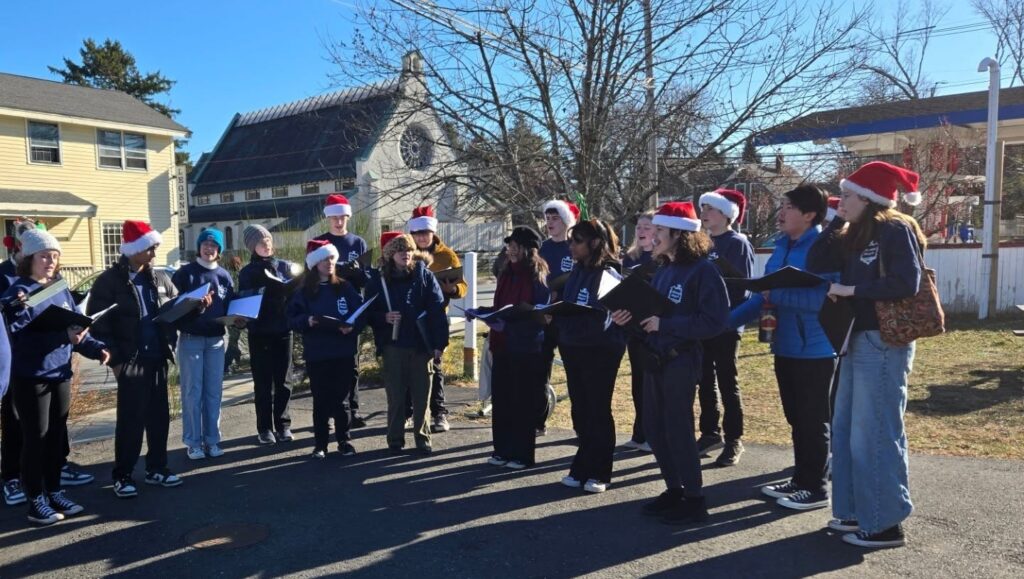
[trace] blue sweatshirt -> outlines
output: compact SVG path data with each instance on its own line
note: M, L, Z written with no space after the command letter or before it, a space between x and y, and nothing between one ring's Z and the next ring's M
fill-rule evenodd
M447 347L449 338L448 320L444 308L444 298L437 280L422 261L416 260L412 272L386 281L388 293L393 310L402 313L398 339L392 343L392 325L386 322L385 316L389 310L382 288L380 270L374 270L365 292L367 299L380 295L369 309L369 322L374 330L375 340L378 350L382 351L387 344L403 348L414 348L419 351L430 353L434 349L443 350ZM427 344L416 322L423 312L427 312L421 323L425 324Z
M625 274L627 269L632 269L639 266L645 265L652 260L652 251L641 251L636 259L632 258L627 254L624 255L622 261L623 271Z
M219 265L213 269L209 269L195 261L187 264L175 272L171 280L181 295L194 290L209 282L210 288L213 292L213 302L206 310L196 316L186 318L176 326L179 331L198 336L211 337L217 337L225 335L225 326L215 320L227 314L227 305L234 296L233 281L229 273Z
M827 295L828 283L814 288L787 288L771 290L770 301L776 305L777 328L771 347L773 353L778 356L802 359L819 359L835 357L835 353L817 317ZM770 274L786 266L790 266L806 270L808 253L822 231L819 225L806 230L796 241L782 235L776 242L772 255L766 264L764 275ZM729 321L731 327L751 322L758 317L764 300L760 293L755 293L748 300L732 311ZM838 279L837 275L820 275L827 278Z
M266 288L271 283L265 272L269 271L285 281L292 280L292 263L284 260L280 260L274 257L266 258L253 254L250 262L240 270L238 278L238 297L246 297L263 294L264 298L259 317L248 322L247 327L250 332L261 334L282 334L288 332L288 325L285 312L287 297L284 290L265 293Z
M713 262L721 259L726 261L733 269L737 270L741 277L748 278L752 276L754 264L754 250L746 236L730 229L719 235L711 237L714 247L707 258ZM740 287L727 287L731 308L736 308L748 298L747 292Z
M16 265L13 258L9 258L0 263L0 295L4 294L7 290L19 277L16 272Z
M574 266L574 261L572 258L568 240L561 242L556 242L549 238L542 243L539 250L539 255L547 262L549 270L547 281L549 284L554 279L572 270Z
M691 264L670 264L660 267L654 275L652 286L676 305L669 315L661 317L658 331L647 335L646 342L649 348L665 358L673 349L680 354L687 352L698 354L702 351L700 341L719 335L726 327L729 311L726 286L716 266L706 259L700 259ZM694 363L693 356L679 356L667 365Z
M557 325L559 333L558 342L560 346L609 346L625 343L625 335L618 326L607 322L606 316L590 315L580 315L576 316L554 316L552 323ZM560 300L598 308L603 313L608 312L598 301L598 289L605 267L584 267L580 266L573 269L560 296Z
M367 244L363 238L351 233L347 233L343 236L338 236L328 232L314 238L317 240L326 240L332 244L339 252L338 263L351 262L359 257L368 250Z
M20 378L44 381L59 382L70 379L72 375L71 359L73 350L93 359L100 361L105 344L86 334L85 339L76 346L72 346L65 330L42 332L37 332L27 328L30 322L52 305L71 310L75 309L74 300L69 290L65 289L34 307L25 307L15 310L10 319L11 345L13 359L12 376ZM30 278L19 278L7 291L4 297L13 296L20 291L28 294L40 284Z
M358 291L349 283L344 281L338 286L332 287L325 283L319 285L315 294L310 296L305 288L298 288L289 300L287 308L287 323L289 327L302 335L304 359L308 362L315 362L355 356L357 352L358 336L362 329L366 325L367 311L358 317L351 332L344 334L340 330L317 326L310 327L308 321L309 316L328 316L340 319L346 319L363 304L363 300Z

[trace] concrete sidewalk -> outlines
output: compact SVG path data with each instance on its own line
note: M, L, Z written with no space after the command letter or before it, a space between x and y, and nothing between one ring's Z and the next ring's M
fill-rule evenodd
M901 550L869 551L850 546L822 528L830 515L825 510L797 513L779 508L759 495L758 486L786 478L792 458L789 448L750 445L738 467L704 470L711 520L705 527L669 527L639 514L640 505L663 490L651 455L618 451L611 490L601 495L589 495L560 486L574 449L570 432L554 432L540 439L536 467L518 473L484 464L491 450L489 426L465 418L476 397L475 389L451 388L454 430L434 437L434 456L391 456L384 451L384 395L380 389L363 390L363 399L370 426L354 433L358 456L344 459L332 452L325 461L311 461L311 399L298 395L292 409L297 441L257 447L252 404L226 406L221 420L227 454L217 460L187 461L180 443L180 422L171 424L171 468L185 476L184 486L173 490L142 485L139 498L124 501L113 496L108 480L114 448L110 439L75 445L74 459L99 477L96 483L70 491L87 512L46 529L28 525L23 507L0 507L0 577L62 577L321 576L326 575L446 577L690 576L702 578L839 576L850 577L1024 577L1024 462L913 456L911 471L916 512L906 523L910 544Z

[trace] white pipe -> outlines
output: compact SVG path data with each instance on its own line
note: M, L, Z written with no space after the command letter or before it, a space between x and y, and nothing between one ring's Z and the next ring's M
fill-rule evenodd
M464 373L476 381L479 376L478 372L476 347L477 325L476 320L465 319L464 324ZM464 304L464 309L474 309L478 306L477 299L478 284L477 273L477 252L469 252L464 255L463 262L463 277L467 283L467 291Z
M983 212L983 226L984 232L982 254L982 287L986 288L987 294L985 298L979 300L979 319L986 319L989 315L989 303L993 301L991 294L993 286L991 280L993 273L993 263L996 258L998 249L998 241L995 237L996 168L999 151L996 146L998 122L1000 79L1000 67L997 61L987 57L979 63L978 72L988 71L990 76L987 123L985 178L985 188Z

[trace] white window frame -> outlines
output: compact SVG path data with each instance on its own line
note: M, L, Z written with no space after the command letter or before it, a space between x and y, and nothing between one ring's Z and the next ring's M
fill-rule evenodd
M122 223L114 221L103 221L100 225L101 229L100 233L101 247L101 257L106 268L116 263L120 255L120 246L122 239ZM108 244L108 226L110 229L111 242ZM108 245L111 252L108 254Z
M255 201L261 198L260 189L248 189L244 191L244 201ZM251 198L250 194L255 194Z
M96 160L97 168L107 170L124 171L149 172L148 153L148 138L146 134L100 128L96 128ZM119 139L118 151L120 166L104 165L101 160L103 157L110 158L115 156L111 154L105 155L101 155L101 149L106 147L108 153L112 152L114 146L101 144L100 136L101 132L114 133L118 135ZM125 135L138 136L143 139L143 150L144 158L137 155L139 149L128 149L125 144L126 139ZM135 159L143 158L145 162L145 167L128 167L128 158ZM130 153L136 153L132 156Z
M289 196L289 190L288 186L276 186L271 188L271 198L285 198ZM279 195L280 190L283 190L284 194L283 195Z
M234 192L225 192L219 194L219 203L230 203L234 202Z
M63 162L62 137L62 128L60 123L56 123L26 119L26 146L27 160L28 164L46 166L62 166ZM58 131L57 138L57 148L58 162L54 163L53 162L37 161L32 159L32 148L31 125L33 123L48 125L55 125Z
M310 182L308 183L302 183L300 186L300 195L314 195L320 193L320 182ZM316 192L306 192L305 188L310 186L316 186Z
M356 188L355 178L350 177L346 177L348 178L336 179L334 183L335 191L340 192L344 191L348 191Z
M196 197L196 206L203 206L208 205L212 202L209 195L200 195Z

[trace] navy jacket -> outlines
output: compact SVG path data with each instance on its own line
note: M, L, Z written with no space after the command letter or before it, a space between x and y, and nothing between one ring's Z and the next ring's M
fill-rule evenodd
M538 253L548 263L549 273L547 280L549 284L554 279L572 270L574 266L574 261L572 258L568 240L561 242L556 242L549 238L542 243Z
M708 257L709 261L725 260L734 269L738 271L741 277L748 278L752 277L754 265L754 250L746 236L730 229L718 236L711 236L714 246ZM731 308L736 308L748 298L748 293L740 287L727 287Z
M357 288L361 289L369 282L369 272L361 269L355 271L347 270L340 266L355 260L369 249L364 239L350 232L343 236L336 236L329 231L314 238L318 240L325 240L331 243L339 252L338 264L338 274L343 276L349 281L355 284Z
M268 271L287 281L292 279L292 263L275 257L265 258L259 256L254 253L249 263L240 270L238 277L238 297L246 297L263 294L264 300L259 317L255 320L250 320L247 325L250 332L261 334L282 334L288 332L288 322L286 318L286 308L288 297L284 291L276 291L269 294L264 292L270 283L265 272Z
M37 332L26 327L51 304L71 310L76 308L70 291L66 289L36 306L15 309L10 318L11 346L13 359L12 370L12 377L43 381L58 382L70 379L72 375L71 359L73 350L98 361L101 357L105 344L97 340L87 333L84 340L76 346L72 346L65 330L42 332ZM20 278L5 292L5 297L14 295L20 291L29 293L39 284L30 278Z
M624 254L622 262L623 271L647 264L652 260L652 251L641 251L636 259L632 258L628 254Z
M373 327L377 349L381 353L387 344L403 348L412 348L429 353L433 350L443 350L447 347L449 338L448 320L444 310L444 298L437 280L422 261L416 260L411 274L385 281L392 308L402 314L398 340L392 343L392 325L386 322L385 315L389 310L383 291L380 271L374 269L365 292L366 298L370 299L376 295L380 295L369 309L369 323ZM416 321L426 311L422 323L425 327L428 344L424 340Z
M777 327L771 347L775 355L792 358L809 359L834 358L835 353L818 319L819 312L827 294L828 283L814 288L787 288L772 290L770 297L772 303L777 306ZM773 253L766 264L764 274L768 275L786 266L807 270L807 254L821 233L821 226L815 226L809 229L796 240L781 236L776 242ZM748 300L731 312L729 326L736 326L751 322L758 317L764 300L760 293L754 293ZM834 281L839 275L819 274Z
M196 316L185 319L177 324L177 329L182 332L198 336L211 337L217 337L225 335L225 326L214 320L227 314L227 304L234 298L233 281L230 275L224 268L219 266L211 270L194 261L187 264L175 272L172 278L172 282L181 294L194 290L206 283L210 283L210 288L213 292L213 302L206 310Z
M590 315L578 316L554 316L552 323L556 324L559 333L558 342L560 346L605 346L625 344L625 336L623 331L604 316ZM573 269L560 296L561 300L594 307L606 313L607 309L598 302L598 289L602 275L606 268L599 267L580 267ZM615 268L607 268L613 272Z
M0 398L5 394L9 386L12 359L11 346L7 330L7 325L2 313L0 312L0 343Z
M490 330L492 333L501 334L503 338L504 351L515 353L537 353L541 352L544 336L544 325L537 319L525 319L514 321L507 321L502 331ZM535 280L532 284L532 295L526 302L534 305L547 303L550 295L549 289L541 282ZM506 267L496 283L499 289L506 283L512 283L517 274L512 267ZM484 311L492 311L507 304L495 303L493 308L485 308ZM529 275L519 271L518 275Z
M666 360L672 350L681 355L667 364L681 364L688 360L692 363L699 363L699 356L702 351L700 341L721 334L726 327L729 314L728 296L725 284L716 266L706 259L701 259L691 264L670 264L661 266L654 275L652 286L675 304L670 314L661 318L658 331L647 334L646 345ZM684 351L693 353L689 358L683 355Z
M12 258L7 258L0 265L0 295L3 295L7 290L17 279L19 277L16 272L16 265Z
M362 297L352 284L343 281L337 288L324 284L319 285L317 293L310 296L305 289L298 287L287 304L287 326L302 334L304 360L314 362L356 356L359 334L366 324L367 312L357 318L352 332L344 334L338 330L319 326L309 327L308 317L319 315L345 319L363 304Z

